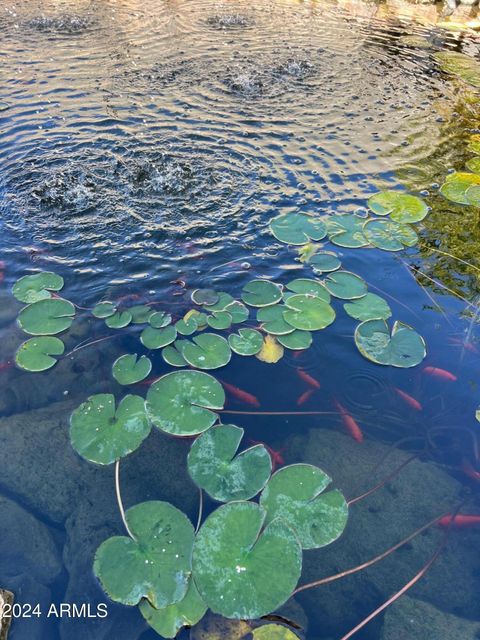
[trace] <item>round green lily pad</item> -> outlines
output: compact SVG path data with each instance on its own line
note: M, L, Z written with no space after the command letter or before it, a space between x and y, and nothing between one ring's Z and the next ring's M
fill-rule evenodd
M172 316L168 313L163 311L159 311L151 314L148 321L151 327L156 329L160 329L168 326L172 321Z
M92 315L97 318L102 319L109 318L107 317L113 316L116 311L116 306L111 302L107 301L103 301L95 305L92 311Z
M418 237L415 231L407 225L398 223L389 219L374 219L366 222L363 229L365 236L372 246L388 251L398 251L402 250L406 247L413 247L418 241Z
M73 321L75 313L75 306L70 302L61 298L50 298L40 300L25 307L20 311L18 318L19 326L27 333L33 335L49 335L61 333L70 327Z
M183 599L178 602L159 609L152 607L147 600L142 600L139 606L140 611L147 622L162 638L175 638L179 632L184 627L192 627L202 619L208 609L200 596L193 580L189 579L188 589Z
M64 344L59 338L48 336L41 336L39 337L31 338L20 345L15 356L15 362L21 368L28 371L35 372L45 371L55 365L57 360L54 356L61 356L64 352Z
M170 366L179 367L187 366L188 363L186 361L178 350L175 345L171 345L166 347L162 350L162 356L166 363L170 365Z
M196 289L191 293L191 298L194 303L198 305L213 305L219 301L219 294L215 290L206 288L207 289Z
M138 358L137 354L126 354L119 357L112 365L112 375L119 384L124 385L128 385L137 383L145 379L150 373L152 368L152 364L149 358L145 356Z
M147 305L136 305L128 309L132 317L132 324L145 324L149 322L149 317L153 314L153 310Z
M287 348L291 350L302 350L306 349L310 347L312 343L312 335L310 331L300 330L296 330L291 333L287 335L278 335L277 340L280 344Z
M283 313L285 321L296 329L310 331L323 329L333 323L335 319L335 312L331 306L326 302L315 296L297 294L288 298L285 303L286 309Z
M226 311L221 311L219 312L213 312L213 314L207 317L207 324L211 327L218 330L222 330L226 329L230 327L232 323L232 316Z
M330 272L335 271L340 268L341 262L337 255L333 252L326 251L322 251L314 254L308 261L308 263L312 268L315 273L321 274L325 272Z
M216 369L225 366L231 360L231 350L228 341L221 336L211 333L204 333L193 338L192 342L184 341L176 345L184 359L192 366L199 369Z
M252 631L253 640L299 640L299 637L287 627L279 624L266 624L257 628Z
M248 319L249 315L249 311L247 307L243 303L239 301L234 301L225 307L225 311L227 311L230 315L234 324L241 323Z
M261 328L268 333L275 335L284 335L294 331L294 327L285 321L283 314L286 308L284 305L277 304L272 306L259 309L257 313L257 319L261 324Z
M335 297L349 300L354 299L361 298L366 295L368 288L364 280L359 276L353 273L346 271L338 271L328 275L324 281L325 287L331 295Z
M234 500L249 500L263 489L271 474L272 464L270 456L266 448L260 444L252 447L236 455L238 449L244 433L243 429L234 425L220 425L211 428L196 439L192 445L188 457L188 470L193 481L211 497L219 502L228 502Z
M278 302L282 297L282 290L280 286L268 280L254 280L245 285L242 291L242 300L248 305L256 307L264 307L272 305Z
M196 318L194 315L189 315L191 316L178 320L174 325L177 332L182 335L187 336L191 335L198 330L198 326Z
M218 292L219 297L217 302L213 304L209 305L205 304L205 310L211 313L214 311L223 311L227 309L225 308L235 302L235 299L229 294L225 292Z
M137 449L150 432L150 426L146 416L143 397L133 395L126 395L115 409L115 397L111 394L99 394L90 397L72 413L70 421L70 435L73 448L83 457L89 461L104 465L108 465L125 456Z
M466 167L471 171L476 174L480 174L480 157L476 157L472 158L466 162Z
M458 172L447 175L446 182L440 187L440 193L446 198L454 203L463 204L470 204L469 200L466 194L467 190L474 185L480 185L480 175L474 173Z
M177 336L177 331L174 325L170 325L159 329L150 326L145 328L142 332L140 338L141 342L147 349L152 350L158 349L173 343Z
M348 516L348 506L341 492L335 490L324 493L325 489L331 482L331 478L319 468L308 464L296 464L284 467L278 471L271 477L260 498L260 504L267 512L267 523L277 518L287 523L297 534L304 549L312 549L326 546L338 538L345 528Z
M349 303L344 303L344 308L347 314L353 318L362 321L373 319L386 319L391 317L392 313L388 304L384 299L377 295L372 293L368 293L361 298Z
M303 278L299 278L287 283L286 288L290 291L299 294L306 294L315 296L329 303L331 299L328 292L321 281L313 279Z
M365 218L354 214L334 214L326 218L329 240L335 245L347 248L358 248L366 246L368 242L365 238L363 232L363 226L365 223Z
M198 371L176 371L162 377L150 386L146 400L146 410L148 416L155 426L168 433L181 436L188 436L201 433L209 428L214 424L218 417L214 410L219 410L223 408L225 401L225 395L222 385L211 375Z
M105 323L107 327L114 329L119 329L124 328L130 324L132 320L132 314L128 311L118 311L111 316L110 316L105 319Z
M31 275L25 276L17 280L12 289L12 293L16 299L22 302L30 304L41 300L51 298L51 291L58 291L62 289L64 285L64 281L62 277L52 272L41 272Z
M325 237L327 232L325 223L320 218L311 216L304 213L290 213L277 216L271 219L269 223L270 229L273 235L280 241L288 244L297 245L301 245L313 240L317 241L321 240Z
M360 323L355 330L355 342L361 354L368 359L378 364L407 368L418 365L426 356L426 347L423 338L411 327L403 323L396 321L393 326L391 333L385 320L373 319Z
M277 520L264 527L266 512L257 503L238 501L221 506L208 517L197 535L194 546L192 563L194 580L201 596L211 610L228 618L245 619L256 619L275 611L290 597L300 577L302 562L302 553L300 543L291 528L281 520Z
M136 505L126 511L126 519L130 530L135 539L123 536L116 536L108 539L100 545L95 555L94 570L108 596L116 602L128 605L137 605L144 597L157 610L181 601L186 594L191 570L191 555L194 538L193 526L185 515L169 503L158 501L150 501Z
M428 206L421 198L393 190L382 191L370 197L368 201L368 206L376 215L383 216L390 214L390 218L395 221L401 223L413 223L418 222L424 219L428 213Z
M480 185L473 185L466 190L465 195L466 198L471 205L476 207L480 207Z
M231 334L228 339L230 347L236 354L243 356L252 356L257 354L262 349L263 343L263 338L261 333L253 329L243 328L238 330L238 334Z

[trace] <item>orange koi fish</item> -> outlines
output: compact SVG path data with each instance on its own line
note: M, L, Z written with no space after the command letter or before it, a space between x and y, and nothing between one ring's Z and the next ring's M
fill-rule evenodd
M258 408L261 406L259 400L254 395L247 392L239 388L234 385L222 381L222 384L229 393L231 395L242 402Z
M407 405L414 409L421 412L423 408L420 402L413 397L407 393L396 387L392 387L396 394L403 399Z
M297 406L301 406L306 403L314 392L314 389L309 389L299 396L296 402Z
M355 420L341 404L334 398L334 403L340 414L342 418L342 421L346 429L353 439L360 443L363 442L364 437L362 432L358 424Z
M458 377L449 371L439 368L431 366L427 366L423 368L423 371L429 375L445 380L452 381L456 381Z
M480 515L462 515L460 514L453 517L450 513L449 515L442 517L439 521L439 525L444 527L451 526L455 528L467 528L472 526L476 526L480 525Z
M254 445L262 445L266 448L270 455L272 460L272 472L274 472L277 467L285 464L285 461L281 453L284 449L279 450L275 450L267 445L263 442L254 440L249 440L250 443Z
M318 380L317 380L309 374L304 370L300 368L297 368L296 371L298 376L305 382L310 386L316 389L320 389L322 387L321 386Z

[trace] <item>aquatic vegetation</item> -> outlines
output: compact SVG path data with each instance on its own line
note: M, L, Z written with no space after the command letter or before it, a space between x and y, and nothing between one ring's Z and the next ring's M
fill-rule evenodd
M28 371L37 372L44 371L50 368L56 364L57 360L54 356L59 356L63 355L65 347L63 342L58 338L51 336L40 336L28 340L21 344L15 356L15 361L19 367Z
M62 277L52 272L41 272L36 274L25 276L19 279L15 284L12 290L14 297L18 300L25 303L33 303L43 299L52 297L52 292L58 292L64 287L64 281Z
M360 352L367 358L375 363L405 368L416 366L425 358L426 348L424 340L414 329L403 323L396 321L390 331L386 320L370 319L361 323L355 330L355 341Z
M442 51L434 54L434 57L441 67L443 71L453 74L476 88L480 88L480 63L473 58L464 54L454 51Z

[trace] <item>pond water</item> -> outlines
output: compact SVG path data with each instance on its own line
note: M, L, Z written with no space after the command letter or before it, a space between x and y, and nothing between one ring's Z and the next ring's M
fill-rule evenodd
M434 27L422 27L399 17L379 17L376 5L283 0L215 2L208 0L30 1L4 2L0 11L2 79L0 83L0 194L2 274L0 364L0 503L6 515L0 554L0 586L16 592L18 602L48 603L107 601L91 571L95 548L110 534L123 532L115 502L113 470L89 465L71 452L67 420L73 408L94 392L123 392L111 379L111 362L123 352L143 352L135 328L75 352L45 373L27 374L11 364L24 335L15 324L20 305L9 293L18 277L43 270L64 276L64 295L79 307L80 322L65 338L69 353L83 342L115 334L87 313L100 298L155 305L179 318L191 307L190 294L196 287L210 287L239 297L244 284L257 277L283 283L305 274L295 249L275 240L268 227L269 218L286 212L366 214L367 199L380 189L405 188L425 198L432 211L417 227L421 244L401 252L334 247L345 268L358 274L390 304L394 317L416 328L428 344L425 363L409 370L380 366L365 360L355 347L353 319L339 312L335 324L315 334L313 345L297 358L290 351L275 365L236 356L214 375L258 398L259 408L231 394L226 408L232 411L321 412L325 415L226 415L246 429L245 439L265 442L290 463L306 461L326 469L350 499L374 486L413 453L418 457L389 485L353 507L345 536L326 550L311 552L303 583L369 560L429 520L466 500L465 513L479 513L477 463L480 343L479 209L451 204L437 192L448 173L465 166L469 136L478 133L480 103L474 88L441 71L434 54L444 50L480 57L480 40ZM340 637L417 573L434 550L440 534L436 529L385 560L387 567L306 592L285 616L300 620L306 639L331 640ZM424 580L408 594L458 618L450 637L467 621L479 620L480 564L477 553L480 529L452 530L446 549ZM185 459L189 444L152 433L152 440L123 464L122 489L127 507L145 499L167 499L196 519L198 493L186 474ZM40 617L13 621L12 640L147 639L157 637L136 611L109 603L108 618ZM375 640L392 638L380 617L355 636ZM338 403L359 423L365 442L357 444L345 429ZM308 388L297 370L307 371L321 386L303 402L299 400ZM151 353L155 377L170 370L156 350ZM457 380L429 374L425 366L449 371Z

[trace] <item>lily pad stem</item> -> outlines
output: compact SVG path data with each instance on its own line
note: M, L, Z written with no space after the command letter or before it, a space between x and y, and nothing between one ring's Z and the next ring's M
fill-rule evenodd
M418 456L412 455L406 460L398 467L379 483L364 493L356 497L351 499L346 503L350 506L369 496L379 489L383 487L391 480L408 464Z
M203 492L201 488L199 490L199 508L197 524L196 526L195 533L197 533L200 527L202 519L203 513Z
M114 338L122 334L118 333L113 335L105 336L89 342L80 343L69 352L63 356L67 357L80 350L94 345L95 344Z
M118 506L122 520L128 535L134 540L136 539L131 532L128 525L126 518L122 500L120 486L120 460L117 460L115 464L115 485L117 501Z

